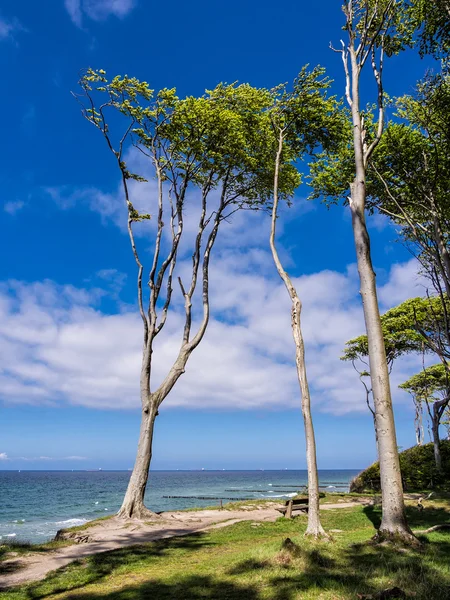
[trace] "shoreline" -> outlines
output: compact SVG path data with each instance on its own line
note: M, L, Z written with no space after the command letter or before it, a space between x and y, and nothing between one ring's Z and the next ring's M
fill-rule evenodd
M81 558L130 546L138 545L174 537L180 537L224 527L243 521L251 521L255 523L255 527L264 522L274 522L282 516L277 509L285 504L268 500L262 503L241 501L237 507L234 502L219 508L162 512L154 521L120 520L114 515L94 521L90 521L84 525L62 530L58 540L47 544L48 548L44 550L45 545L41 545L41 549L37 551L38 546L29 546L26 554L15 553L13 545L8 556L1 563L7 574L2 577L0 589L5 589L44 578L48 573ZM320 508L324 510L350 508L370 503L370 498L362 495L357 500L354 496L346 495L349 499L336 502L324 502Z
M0 472L0 488L6 492L0 494L0 542L17 541L41 544L53 539L59 529L87 523L100 517L113 515L119 510L131 472L120 470L109 470L94 472L84 469L74 472L70 469L45 471L33 469L19 473L8 470ZM227 502L229 497L239 501L286 500L298 492L302 493L307 480L307 470L293 469L248 470L244 469L222 470L170 470L150 471L150 481L146 496L146 503L154 512L204 509ZM358 473L350 469L333 470L321 469L319 473L321 492L347 492L352 477Z

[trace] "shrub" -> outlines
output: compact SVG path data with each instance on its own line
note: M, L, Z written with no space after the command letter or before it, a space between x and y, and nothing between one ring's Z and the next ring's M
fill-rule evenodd
M450 481L450 440L441 440L440 445L442 461L443 474L439 474L435 465L433 444L431 443L420 446L415 446L404 451L399 454L404 490L408 491L441 488L448 486ZM350 491L360 493L367 491L381 491L380 478L379 463L376 462L363 471L351 482Z

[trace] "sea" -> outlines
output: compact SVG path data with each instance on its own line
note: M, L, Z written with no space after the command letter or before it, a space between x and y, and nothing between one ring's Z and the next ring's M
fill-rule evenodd
M58 529L84 524L88 521L117 512L121 504L130 475L130 471L0 471L0 544L9 541L40 543L53 539ZM204 470L200 471L151 471L145 501L147 506L156 512L210 506L235 500L274 498L287 499L306 489L307 471L300 470L219 471ZM348 491L350 482L359 471L353 470L320 470L319 474L320 488L324 491Z

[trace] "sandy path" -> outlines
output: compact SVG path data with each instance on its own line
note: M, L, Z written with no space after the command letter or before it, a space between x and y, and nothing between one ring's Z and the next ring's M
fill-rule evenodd
M281 516L275 508L275 502L272 507L246 510L206 510L194 512L170 512L162 513L160 519L150 523L144 523L131 520L125 521L112 518L97 524L76 534L81 542L49 552L35 553L6 560L1 563L4 575L0 576L0 590L26 583L43 579L49 572L62 567L74 561L91 555L162 539L187 535L193 533L226 526L242 521L273 522ZM344 508L361 505L360 501L346 503L320 505L322 509Z

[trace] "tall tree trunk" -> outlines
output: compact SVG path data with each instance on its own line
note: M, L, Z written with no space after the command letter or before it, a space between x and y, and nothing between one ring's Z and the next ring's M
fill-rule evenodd
M276 156L274 182L274 195L272 213L270 240L270 246L275 264L278 272L286 287L292 302L291 317L292 331L296 349L296 363L298 379L300 384L302 413L304 421L308 478L308 523L305 535L317 537L328 537L320 522L319 505L319 486L316 455L316 445L310 405L311 403L306 368L304 342L301 327L301 310L302 306L296 290L289 276L283 267L276 248L275 241L278 200L278 182L280 161L283 147L284 133L280 130L278 150Z
M316 451L316 447L315 436L311 411L311 401L306 369L304 343L301 328L301 301L296 297L293 301L291 316L292 320L292 328L296 349L296 361L297 371L301 392L302 404L302 413L304 422L308 479L308 523L305 535L317 537L327 536L320 522L319 507L319 484Z
M442 475L442 461L440 448L439 425L440 420L439 415L433 406L432 429L433 440L434 454L435 462L437 471Z
M398 535L412 540L413 536L407 524L404 507L403 492L393 412L387 363L376 290L375 277L371 260L369 235L366 227L364 211L365 201L365 173L361 163L356 171L357 175L351 187L351 213L360 282L360 291L362 299L368 341L370 369L375 412L375 424L379 458L382 495L382 521L378 532L380 538Z
M382 521L377 535L379 539L388 538L396 536L412 542L417 541L408 526L405 513L402 483L390 387L389 374L378 303L375 278L371 257L370 240L365 219L366 193L366 176L367 162L382 135L384 114L382 101L383 93L380 74L373 65L375 77L378 85L379 118L376 137L367 148L364 124L360 110L359 83L361 68L353 42L350 48L351 77L347 76L347 94L352 113L355 177L350 187L350 206L362 301L368 342L369 362L375 414L375 425L380 471L382 498Z
M149 403L148 408L144 407L142 411L140 432L135 463L123 502L118 514L118 517L142 519L152 517L156 517L154 513L144 506L144 497L147 484L152 453L152 446L154 426L157 413L157 407Z

